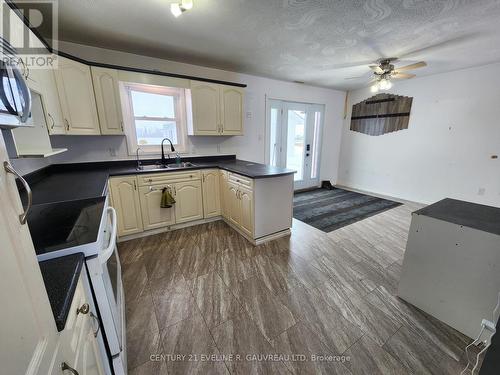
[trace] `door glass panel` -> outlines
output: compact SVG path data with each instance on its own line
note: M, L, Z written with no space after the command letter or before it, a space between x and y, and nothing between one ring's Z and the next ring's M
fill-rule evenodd
M314 115L313 137L311 154L312 158L311 163L311 179L316 179L318 174L318 167L319 152L320 132L321 116L321 112L316 111Z
M294 180L302 180L304 173L304 156L305 134L306 112L298 110L288 110L287 139L287 150L286 167L298 171L294 175Z
M279 146L277 143L278 121L278 108L271 108L270 117L270 154L270 164L273 166L278 166L279 158L278 156Z

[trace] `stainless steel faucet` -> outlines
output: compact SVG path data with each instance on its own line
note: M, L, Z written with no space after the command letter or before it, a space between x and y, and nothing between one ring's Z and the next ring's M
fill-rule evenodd
M143 167L139 159L139 152L141 149L139 146L136 151L137 165L137 170L142 170L143 168Z

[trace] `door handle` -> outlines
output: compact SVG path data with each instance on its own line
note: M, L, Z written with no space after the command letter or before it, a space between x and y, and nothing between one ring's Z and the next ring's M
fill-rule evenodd
M94 319L97 323L97 330L93 333L94 337L98 337L97 336L100 330L101 326L100 322L97 316L92 312L90 312L90 317Z
M32 192L30 187L26 180L16 171L8 161L4 161L4 170L8 173L14 174L20 180L24 187L27 193L28 201L27 207L23 213L19 215L19 219L21 224L23 225L26 223L28 214L31 208L32 204Z
M69 366L66 362L62 362L61 365L61 370L62 372L66 371L70 371L73 375L79 375L78 371L77 371L73 368Z
M101 264L106 263L113 253L115 249L117 232L117 217L116 210L112 207L107 207L107 212L111 213L111 230L110 241L107 248L102 251L102 252L98 254L98 258Z

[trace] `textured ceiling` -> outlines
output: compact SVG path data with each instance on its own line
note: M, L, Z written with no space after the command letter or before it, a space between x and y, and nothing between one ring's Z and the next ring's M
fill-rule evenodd
M428 67L413 72L420 76L500 61L500 0L366 0L194 0L194 8L176 19L170 13L170 0L59 0L59 39L201 65L328 87L347 89L365 86L371 74L367 65L380 57L402 57L397 66L421 60L427 61ZM357 80L346 78L360 76Z

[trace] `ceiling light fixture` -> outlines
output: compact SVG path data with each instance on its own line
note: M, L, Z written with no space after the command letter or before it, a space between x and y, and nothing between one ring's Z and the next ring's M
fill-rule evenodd
M184 12L193 8L193 0L182 0L181 3L172 3L170 8L171 12L176 18L178 17Z
M375 82L370 88L371 92L374 93L378 92L380 90L387 90L391 89L393 85L389 78L381 78Z

